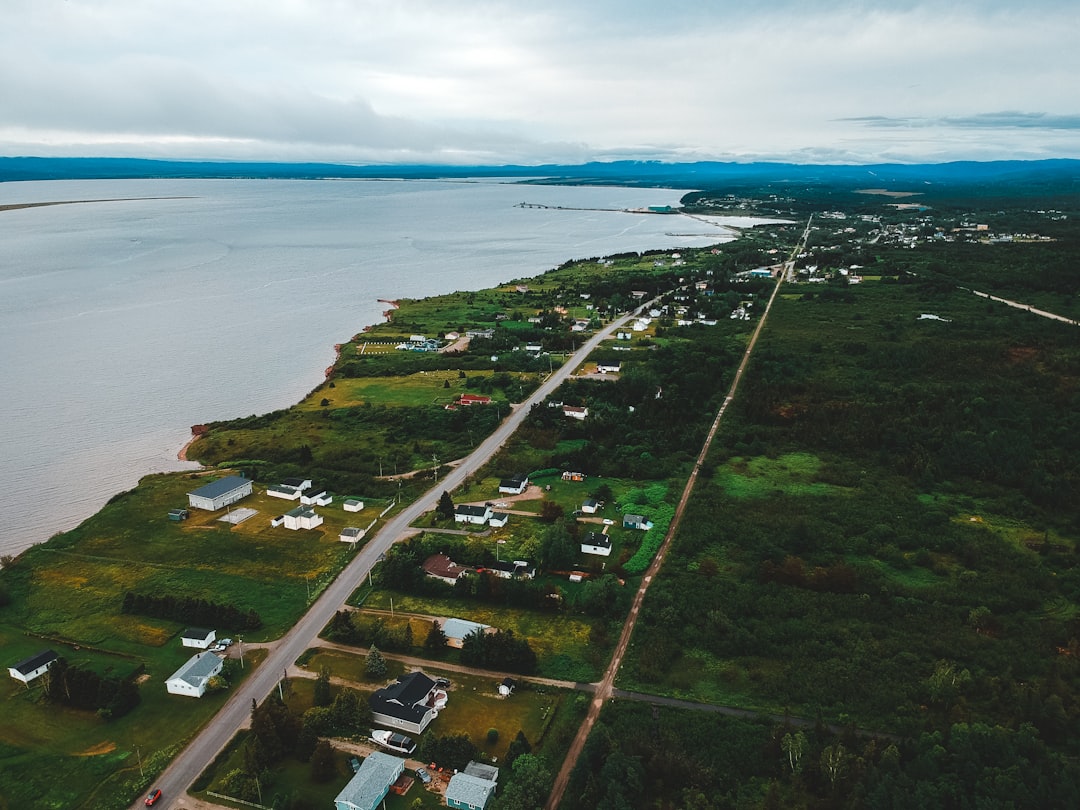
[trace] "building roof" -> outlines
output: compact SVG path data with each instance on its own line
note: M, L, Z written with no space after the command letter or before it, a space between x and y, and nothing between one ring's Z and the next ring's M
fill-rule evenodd
M180 679L197 688L199 687L221 667L222 661L219 657L211 652L201 652L192 657L166 680Z
M210 483L187 494L194 496L205 498L212 500L247 485L251 485L251 480L240 476L230 476Z
M299 518L300 517L312 517L316 514L313 508L309 505L302 505L304 506L299 506L291 510L286 513L287 516Z
M210 629L192 627L184 630L182 634L182 638L200 641L205 641L216 632Z
M492 782L496 782L499 774L499 768L488 764L474 761L470 761L464 770L464 773ZM507 677L504 682L505 684L508 680L512 686L513 681Z
M455 801L473 807L483 807L495 787L495 783L460 771L452 776L446 788L445 796L446 802Z
M528 475L519 473L503 479L499 482L501 487L507 486L520 487L528 483Z
M343 803L354 806L360 810L373 810L386 794L390 786L404 770L404 759L380 752L372 752L366 757L358 770L334 800L337 805Z
M610 536L601 533L593 532L588 532L582 540L580 544L604 548L610 548L612 543Z
M447 618L442 624L441 629L447 638L462 639L474 632L487 630L490 626L480 623L457 618Z
M419 723L429 709L424 703L427 697L435 686L435 681L422 672L416 671L402 676L394 683L375 691L369 699L369 704L373 712L389 715L411 722Z
M462 504L456 507L455 510L455 514L470 516L482 516L488 513L488 507Z
M432 555L425 560L421 566L423 571L430 576L453 579L459 578L470 570L467 568L458 564L446 555L441 553Z
M10 667L24 676L55 660L58 658L57 653L51 649L47 649L39 652L34 655L15 664Z
M600 505L598 503L595 499L586 499L583 503L583 507L587 507L596 508Z
M362 529L355 527L347 527L342 529L339 537L359 537L362 533Z

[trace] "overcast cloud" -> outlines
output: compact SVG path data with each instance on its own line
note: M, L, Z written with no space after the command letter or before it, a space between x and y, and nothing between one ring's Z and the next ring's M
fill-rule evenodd
M575 162L621 158L855 162L1080 157L1080 47L1080 2L1035 0L1021 4L984 0L895 3L814 1L657 3L632 0L489 0L5 0L0 37L0 154L121 156L357 162L514 163Z

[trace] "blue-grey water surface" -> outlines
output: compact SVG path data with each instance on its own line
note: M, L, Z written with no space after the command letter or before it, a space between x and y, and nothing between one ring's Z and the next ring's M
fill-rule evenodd
M82 522L116 492L130 488L146 473L192 467L175 459L193 424L286 408L319 383L334 354L333 346L381 319L380 298L420 297L464 289L477 289L542 272L569 259L629 251L710 244L730 238L727 232L683 217L514 207L522 201L569 207L630 208L677 203L681 191L426 181L126 180L1 183L0 205L50 201L117 200L0 211L0 459L0 554L14 553Z

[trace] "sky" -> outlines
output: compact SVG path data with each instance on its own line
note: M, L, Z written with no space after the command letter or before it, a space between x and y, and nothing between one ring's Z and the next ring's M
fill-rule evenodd
M950 0L894 2L859 0L696 0L680 3L632 0L28 0L4 0L0 38L0 156L110 156L218 160L322 161L361 164L420 163L475 165L578 163L594 160L739 161L771 160L804 163L900 163L1080 157L1080 4L1074 0Z

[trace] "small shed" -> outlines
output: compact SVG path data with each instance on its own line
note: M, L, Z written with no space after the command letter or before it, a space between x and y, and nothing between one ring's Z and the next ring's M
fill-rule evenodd
M516 681L509 677L507 677L502 680L498 686L498 694L505 697L511 695L517 686Z
M216 640L216 631L211 629L192 627L184 630L181 636L182 646L204 650L209 648Z
M623 519L623 527L626 528L644 530L646 531L652 528L654 524L643 516L636 514L624 514Z
M168 512L168 518L170 521L179 522L187 519L190 513L188 509L178 508L177 509L173 509Z
M357 499L348 499L344 501L343 506L344 511L353 513L362 511L364 508L364 502Z
M359 542L365 535L365 530L357 527L345 527L339 535L340 542L354 543Z

